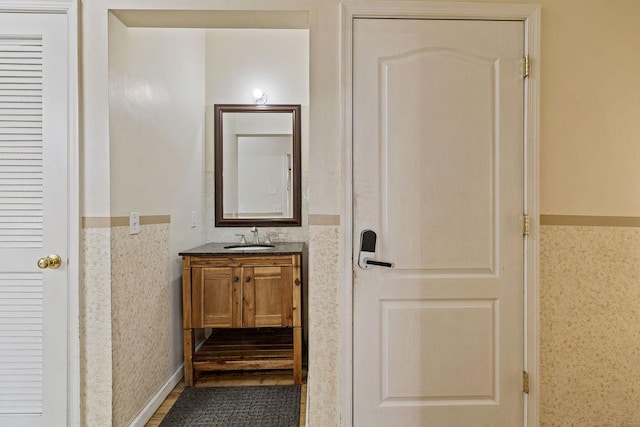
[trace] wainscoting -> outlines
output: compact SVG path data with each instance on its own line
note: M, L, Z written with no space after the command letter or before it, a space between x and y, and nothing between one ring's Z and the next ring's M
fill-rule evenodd
M576 425L589 426L640 426L640 294L640 220L626 217L570 217L542 216L540 239L540 320L540 426Z

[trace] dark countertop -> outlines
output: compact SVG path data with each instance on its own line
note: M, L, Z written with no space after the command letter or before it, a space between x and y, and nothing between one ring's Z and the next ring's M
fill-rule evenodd
M260 255L271 255L275 254L279 255L294 254L302 254L304 247L304 242L277 242L271 243L276 246L272 248L255 250L241 250L225 249L224 246L235 245L240 245L237 243L216 243L210 243L178 253L181 256L200 256L223 255L243 256Z

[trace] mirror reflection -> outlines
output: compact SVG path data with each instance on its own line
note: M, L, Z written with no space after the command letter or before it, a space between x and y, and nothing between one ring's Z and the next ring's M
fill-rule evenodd
M275 225L284 225L295 226L301 224L300 181L300 105L215 105L215 210L216 226Z

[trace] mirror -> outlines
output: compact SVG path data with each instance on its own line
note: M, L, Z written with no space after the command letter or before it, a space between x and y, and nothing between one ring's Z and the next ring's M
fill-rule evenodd
M247 105L215 104L214 109L215 133L214 139L215 173L215 226L301 226L301 105Z

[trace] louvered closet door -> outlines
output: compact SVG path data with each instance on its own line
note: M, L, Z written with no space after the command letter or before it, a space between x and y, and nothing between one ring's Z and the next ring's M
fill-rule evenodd
M0 426L64 426L67 422L67 218L67 141L68 137L67 78L67 40L65 15L0 13ZM38 269L37 260L50 254L57 254L63 259L59 269Z

